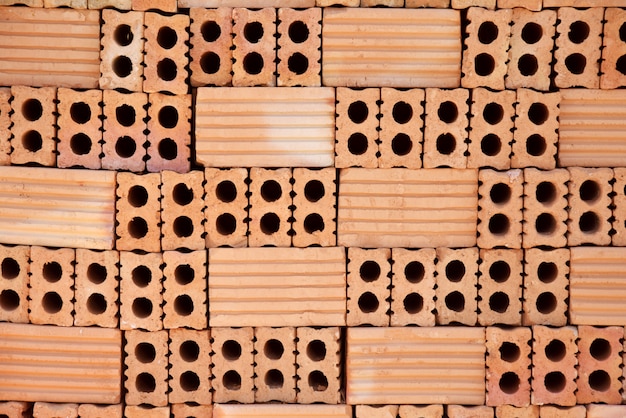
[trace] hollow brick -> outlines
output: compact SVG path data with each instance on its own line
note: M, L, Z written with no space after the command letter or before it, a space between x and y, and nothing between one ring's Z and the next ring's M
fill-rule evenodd
M446 407L447 411L447 418L493 418L494 414L494 409L488 406L473 406L453 405L449 405Z
M519 407L524 407L530 404L531 359L530 361L531 348L530 343L532 339L531 329L523 327L508 328L487 327L486 332L486 345L487 349L486 366L486 385L487 389L486 404L492 406L511 405ZM497 413L497 417L503 417Z
M532 358L532 383L531 403L539 405L548 404L553 404L561 406L572 406L576 404L576 384L577 372L576 368L577 362L576 355L578 351L575 342L578 335L577 328L571 327L552 328L534 324L533 329Z
M160 268L162 261L162 255L158 253L137 254L130 252L120 252L120 277L122 278L120 288L120 329L125 330L138 328L150 331L157 331L163 328L162 318L163 314L162 304L163 296L162 272Z
M371 88L360 90L354 90L349 88L340 87L336 88L336 133L335 156L335 167L340 168L354 166L373 168L378 167L378 150L379 104L381 91L377 88Z
M321 30L322 8L312 8L300 10L285 8L278 8L278 22L277 31L279 35L278 42L278 58L277 71L278 75L277 82L278 86L321 86Z
M522 309L522 289L523 267L522 262L523 254L521 249L480 249L480 255L481 263L479 267L480 273L478 281L479 295L478 307L479 313L478 318L479 324L484 325L502 324L507 325L521 325L522 321L521 315Z
M619 87L626 86L626 40L623 40L620 34L621 30L626 19L626 10L619 8L607 8L604 15L603 38L602 60L600 66L600 87L603 89L613 89Z
M102 91L98 90L76 91L64 88L59 88L57 93L58 101L58 136L59 142L57 146L58 150L57 165L60 169L77 166L92 169L101 169L100 155L102 151L101 141L102 137L102 122L101 118L102 112L100 105L102 101Z
M103 95L104 107L103 138L102 153L102 168L112 170L128 170L136 172L144 171L146 166L145 160L146 156L145 146L147 139L145 133L147 126L145 120L147 116L146 109L148 102L148 95L144 93L136 93L126 94L111 90L104 90Z
M13 112L10 116L12 125L11 130L12 138L10 142L12 149L10 157L12 164L21 164L34 163L46 166L56 166L56 103L57 88L53 87L36 88L23 86L11 86L12 99L11 106Z
M585 406L586 408L586 418L619 418L623 417L626 413L626 405L611 405L593 404L589 404Z
M61 417L66 418L78 418L78 409L79 405L74 403L57 403L39 402L35 402L33 409L33 418L57 418Z
M189 327L198 330L207 329L207 257L206 250L190 252L165 251L163 255L164 269L164 316L163 323L165 328Z
M190 30L191 34L190 41L191 47L190 52L190 82L193 87L209 85L226 86L232 84L232 48L233 44L232 31L232 8L220 7L213 9L207 9L200 7L192 7L190 11Z
M170 389L168 400L170 404L182 404L186 402L191 402L202 405L210 405L212 400L211 384L210 359L211 348L209 331L200 331L178 328L169 330L169 362L170 366L169 371L170 378L169 383Z
M31 263L30 267L29 318L32 324L47 324L63 326L73 326L74 298L74 273L75 251L69 248L53 249L36 246L32 246L30 252Z
M10 102L11 96L11 89L7 87L0 88L0 165L10 165L11 146L10 141L11 134L10 130L11 122L10 114L11 108Z
M123 418L123 405L121 404L104 405L94 404L80 404L78 408L78 416L81 418Z
M438 8L450 8L450 0L405 0L405 8L419 8L423 7Z
M341 360L342 346L341 329L337 327L317 328L299 327L295 329L297 338L296 342L297 384L296 403L305 404L314 403L339 404L342 400L341 386L342 376L342 364Z
M28 309L29 305L28 299L29 291L29 271L30 267L29 262L31 248L28 246L6 246L0 245L0 321L4 322L29 323Z
M157 10L165 12L173 13L177 12L177 0L132 0L132 9L138 11Z
M613 185L614 194L613 197L613 229L615 230L615 234L611 237L613 246L626 246L626 168L615 168L614 173L615 181Z
M467 26L467 36L464 41L465 45L462 61L462 72L461 85L466 88L487 87L498 90L504 90L505 86L504 78L507 72L508 51L512 13L512 9L501 9L494 12L495 0L491 0L489 10L478 7L470 7L467 13L467 18L470 22ZM461 8L472 6L483 6L472 1L465 1L464 7L455 7L455 1L453 0L452 7Z
M0 413L8 418L21 418L32 415L32 410L33 404L26 402L8 401L6 402L0 402Z
M102 12L100 66L101 75L99 85L101 89L113 89L122 88L130 91L141 92L143 88L144 34L144 13L135 11L122 13L113 9L104 9ZM119 0L115 0L114 7L129 10L131 6L131 0L127 0L121 5ZM105 7L111 5L101 1L98 6ZM89 8L94 8L94 0L89 0Z
M254 330L255 338L254 344L255 356L255 364L254 368L255 378L255 403L274 401L296 403L296 353L295 348L296 329L292 327L275 328L259 327Z
M518 407L510 405L500 405L495 407L496 418L539 418L539 413L540 407L537 405L531 405L523 407Z
M304 247L312 245L319 245L323 247L336 246L336 187L337 177L336 170L331 167L318 170L299 168L293 168L293 190L294 194L293 201L293 222L292 227L295 233L292 237L293 246Z
M389 326L390 320L389 316L391 295L390 291L391 283L391 249L372 249L348 248L347 281L347 326L353 326L360 325Z
M252 10L241 8L233 8L233 23L234 44L233 57L233 75L232 82L233 86L276 86L276 40L275 36L276 30L276 8L265 8L257 10Z
M254 372L253 367L254 361L253 340L254 336L252 327L238 328L221 328L217 327L211 330L213 340L212 347L213 352L212 359L213 364L212 371L213 379L212 384L214 389L213 396L213 403L223 403L231 401L236 401L240 403L254 403L254 397Z
M444 413L443 405L399 405L399 418L442 418Z
M497 9L505 9L509 8L510 9L518 7L522 7L534 11L540 11L542 8L542 0L497 0Z
M381 114L379 138L380 137L378 165L382 168L397 167L422 168L421 156L423 148L423 122L422 118L425 93L423 89L398 90L391 88L381 88Z
M188 45L189 35L188 31L190 23L189 16L181 14L166 16L148 11L145 15L145 29L144 34L145 38L144 75L143 91L149 93L166 92L181 96L188 92L186 81L188 77ZM150 7L154 7L154 0L133 0L133 9L137 1L146 2ZM158 0L162 2L175 0Z
M124 385L126 390L125 399L126 405L137 405L146 404L154 406L164 406L168 404L167 386L168 374L168 334L165 330L149 332L137 330L124 331L125 344L124 349L126 355L124 360L125 368L125 378Z
M120 10L130 10L132 6L131 0L87 0L88 8L91 9L99 9L114 8Z
M487 169L479 170L479 188L478 192L479 198L478 204L479 208L478 215L479 222L477 226L478 235L477 243L480 248L492 248L496 247L521 248L522 244L523 193L524 179L522 170L516 169L500 172Z
M186 418L196 416L194 417L212 418L213 405L205 405L183 404L170 404L171 410L171 415L175 418Z
M467 158L466 154L468 134L469 90L463 89L446 90L433 88L426 88L424 144L424 156L423 164L424 168L430 168L443 166L455 168L465 168L467 164Z
M356 405L354 409L355 411L355 418L395 418L398 414L399 405L378 405L374 406L366 405Z
M124 409L124 418L170 418L170 406L154 407L150 405L126 405Z
M174 96L154 93L149 95L150 106L148 110L148 117L147 128L149 132L147 153L149 158L146 164L147 170L151 172L157 172L165 170L170 170L180 173L186 173L190 171L191 122L191 95L182 95Z
M542 418L587 418L585 406L581 405L574 406L570 407L564 407L553 405L541 405L539 411L539 416Z
M248 186L247 181L249 172L244 168L235 168L224 170L208 167L205 171L205 215L206 247L208 248L226 245L234 247L245 247L247 243L247 230Z
M531 87L538 90L547 91L550 86L551 63L554 44L555 28L557 12L553 10L546 10L533 12L520 7L513 9L508 68L505 83L506 89L511 89ZM541 0L535 0L537 4L532 4L526 1L522 2L515 0L516 6L522 6L536 10L541 10ZM498 0L498 7L502 9L502 0Z
M436 279L437 288L435 292L437 299L435 304L436 308L436 319L438 325L445 325L456 322L466 325L475 325L477 321L477 280L479 252L477 248L452 249L448 248L437 248L438 272Z
M194 171L184 174L164 170L161 174L161 192L162 196L161 205L161 226L162 240L161 245L164 250L171 250L183 248L190 250L199 250L205 248L204 227L204 173L200 171Z
M102 327L114 328L118 327L119 307L119 294L118 290L119 282L119 253L115 251L95 251L84 249L76 249L75 278L75 311L74 326L87 326L96 325Z
M623 371L623 378L622 382L623 386L622 391L622 403L626 403L626 368L624 368ZM626 329L625 327L625 331L622 355L623 364L626 364Z
M517 168L528 167L536 167L542 169L553 169L556 165L556 160L558 137L560 93L542 93L527 89L518 89L517 98L514 138L512 146L511 167Z
M161 216L161 209L160 174L156 173L140 175L129 173L118 173L117 178L116 225L116 248L123 251L140 250L151 252L158 252L161 248L161 232L160 228Z
M511 144L513 140L513 133L516 95L514 91L507 90L500 92L494 92L481 88L472 89L469 141L468 148L468 168L489 167L500 170L509 169L510 165Z
M276 170L253 167L250 171L249 200L250 204L249 213L249 223L248 228L249 232L248 245L252 247L258 247L266 245L272 245L282 247L288 247L292 244L290 235L292 210L291 212L292 199L291 195L292 187L290 182L292 174L290 168L281 168Z
M393 248L391 256L393 263L392 268L393 272L391 294L391 311L390 326L396 326L416 325L421 326L435 326L435 262L436 254L435 249L427 248L416 250Z
M567 183L569 179L569 171L562 169L558 169L547 171L542 171L532 168L525 168L524 172L523 227L523 248L529 248L539 246L548 246L557 248L566 246L567 216Z
M44 0L44 7L49 8L64 7L76 9L87 9L87 0Z

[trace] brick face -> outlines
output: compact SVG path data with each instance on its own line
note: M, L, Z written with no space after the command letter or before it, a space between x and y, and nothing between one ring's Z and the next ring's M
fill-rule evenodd
M337 327L318 328L298 327L296 331L297 340L296 346L297 379L297 403L313 403L320 402L330 404L339 404L342 400L341 386L342 382L342 342L341 329Z
M454 249L446 248L437 248L438 270L436 296L437 324L446 325L455 322L472 326L477 323L477 280L479 252L477 248Z
M377 117L379 111L380 89L372 88L361 90L355 90L339 86L336 91L336 125L335 166L339 168L355 166L374 168L378 167L377 155L378 151L378 134L379 121Z
M368 250L357 248L348 248L347 298L347 326L353 326L367 324L375 326L389 326L390 290L391 282L390 275L391 266L389 262L392 252L388 249L372 249Z
M0 321L4 321L20 323L29 323L29 303L28 299L29 291L29 271L30 267L29 262L31 247L27 246L8 246L0 245Z
M233 41L235 49L233 51L233 86L276 86L276 81L276 40L275 36L276 30L276 8L265 8L257 10L252 10L240 8L233 8L233 31L234 37Z
M226 86L232 82L232 50L233 40L231 35L232 31L232 8L220 7L216 9L207 9L194 7L190 9L190 26L191 36L190 41L191 45L190 54L191 59L190 66L190 81L192 86L202 86L207 85Z

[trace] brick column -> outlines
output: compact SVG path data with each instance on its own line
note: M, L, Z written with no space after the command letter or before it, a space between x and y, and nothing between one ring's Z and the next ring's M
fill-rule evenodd
M214 389L213 396L213 402L220 403L235 401L242 403L254 403L253 379L254 373L253 366L254 362L253 343L254 334L252 327L238 328L218 328L211 328L213 341L212 348L214 353L211 358L213 363L212 374L214 378L212 384Z
M29 319L32 324L49 324L63 326L72 326L74 322L73 314L74 308L74 273L75 251L69 248L53 249L36 246L32 246L30 252L31 262L30 266Z
M78 409L79 405L74 403L55 403L39 402L35 402L33 409L33 417L38 418L55 418L59 417L70 418L78 418Z
M261 327L255 329L255 339L254 343L255 357L255 381L254 385L256 389L254 401L256 403L275 401L290 403L296 403L296 329L292 327L277 328Z
M337 176L335 168L330 167L319 170L300 168L293 168L293 193L294 191L293 204L294 208L293 215L294 220L292 226L295 233L292 237L293 246L304 247L312 245L319 245L324 247L336 245L336 202Z
M278 86L321 86L320 74L321 70L321 34L322 8L311 8L300 10L285 8L279 8L278 13L278 22L277 31L279 35L278 42L278 62L277 66L278 80Z
M126 390L125 399L126 405L135 405L148 404L154 406L166 406L168 402L168 335L167 331L146 332L137 330L131 330L124 333L125 343L124 349L125 355L124 363L126 368L124 374L126 378L124 385Z
M170 418L170 406L160 407L154 407L146 405L129 405L124 407L124 418Z
M203 405L210 405L212 401L210 361L211 348L209 331L198 331L179 328L169 330L169 348L170 354L169 359L170 367L168 372L170 376L169 384L170 388L168 398L169 404L192 402Z
M356 405L354 409L355 409L355 418L395 418L398 414L399 405L378 405L374 406L364 405Z
M539 418L539 413L540 407L537 405L531 405L523 407L517 407L510 405L501 405L495 407L495 416L499 418Z
M620 33L623 22L626 21L626 10L619 8L607 8L604 15L603 38L603 44L601 68L600 85L601 89L612 89L626 85L626 40L623 40Z
M118 328L119 304L119 294L118 290L119 282L119 253L115 251L95 251L84 249L76 249L75 278L75 311L74 326L87 326L96 325L101 327Z
M192 87L209 85L226 86L232 83L232 49L233 44L232 31L232 8L220 7L215 9L195 8L190 9L190 15L191 23L190 27L191 35L190 41L191 45L190 54L191 59L190 66L191 75L190 80Z
M614 194L613 197L613 218L614 216L613 227L615 233L612 237L612 245L617 246L626 246L626 168L615 168L614 173L615 181L613 185Z
M11 146L10 141L11 134L10 130L11 122L10 115L11 107L10 103L11 95L11 89L8 87L0 88L0 166L10 165Z
M204 231L204 173L200 171L194 171L184 174L180 174L170 171L162 171L161 176L161 192L163 197L161 201L161 220L162 246L163 250L172 250L182 248L192 250L205 249Z
M123 418L123 405L121 404L106 405L92 404L80 404L78 408L78 416L82 418L101 418L105 417L110 418Z
M340 327L320 328L298 327L296 331L297 340L296 344L297 382L297 403L306 404L319 402L329 404L339 404L342 400L341 386L342 376L341 356L342 348L341 331Z
M163 252L164 272L164 289L163 298L165 303L163 308L164 314L163 324L165 328L187 327L199 330L207 329L207 257L206 250L185 253L174 251L167 251Z
M479 312L478 319L480 325L493 325L497 324L514 325L521 325L522 321L521 315L522 309L522 288L523 268L522 264L523 254L521 249L510 250L506 249L480 249L480 258L482 262L479 267L480 273L478 281L479 295L478 308Z
M129 252L120 252L120 275L121 279L120 294L120 329L126 330L138 328L150 331L157 331L163 328L162 315L163 292L162 275L160 267L163 261L160 253L137 254Z
M498 406L508 404L516 406L528 406L530 402L530 395L531 363L530 356L531 350L530 343L532 339L531 329L523 327L506 329L489 326L486 330L486 345L487 349L486 366L486 383L487 387L486 404L492 406Z
M234 247L247 247L247 233L248 227L247 223L248 209L248 171L244 168L235 168L224 170L209 167L205 171L205 218L206 248L228 245Z
M29 323L28 309L29 305L28 297L29 293L29 271L30 267L29 262L31 247L27 246L8 246L0 245L0 321L4 322Z
M27 416L30 412L32 415L32 404L27 402L9 401L7 402L0 402L0 414L4 414L8 418L21 418Z
M399 405L399 418L442 418L444 415L443 405Z
M436 248L438 262L436 282L437 286L435 293L437 298L435 305L437 312L436 316L437 324L446 325L455 322L472 326L477 323L477 283L478 261L479 256L477 248L452 249L448 248Z
M173 418L185 418L193 416L200 417L212 417L213 405L205 405L183 404L171 404L171 413L173 416Z
M233 77L232 82L233 86L276 86L276 80L276 40L275 36L276 30L276 9L270 8L255 10L236 8L233 11L233 23L234 45L233 56L234 60L233 67Z
M494 413L494 409L490 407L486 406L473 406L451 405L447 405L447 417L450 418L492 418ZM452 0L453 2L456 0Z
M469 124L467 115L469 111L469 90L463 89L446 90L433 88L426 88L426 95L424 146L424 159L423 164L424 168L430 168L444 166L455 168L465 168L467 164L467 158L466 154L467 148L466 140L469 136L467 131Z
M11 86L12 99L11 106L13 112L10 117L12 125L11 130L12 137L11 142L12 151L10 156L11 164L17 164L36 163L45 166L56 166L56 144L55 140L56 134L56 104L55 104L57 89L53 87L36 88L21 86Z
M391 249L372 249L348 248L347 281L347 326L353 326L366 324L376 326L389 326L390 320L389 315L390 305L391 267L390 263L391 255Z
M392 267L393 271L391 293L391 311L390 326L396 326L416 325L421 326L435 326L435 262L436 256L435 249L427 248L416 250L393 248L391 256L393 262Z
M254 167L250 171L249 200L250 204L249 213L249 237L248 244L252 247L258 247L266 245L273 245L281 247L289 247L291 243L290 231L292 211L291 212L292 199L291 195L292 187L290 182L292 174L290 168L282 168L274 170Z
M155 172L170 170L180 173L186 173L190 171L191 121L192 114L191 107L191 95L180 95L176 96L154 93L149 95L149 103L147 128L149 132L147 139L149 144L147 152L149 158L146 164L148 171Z
M542 418L587 418L586 410L585 406L581 405L570 407L565 407L549 405L542 405L539 410L540 410L539 416Z

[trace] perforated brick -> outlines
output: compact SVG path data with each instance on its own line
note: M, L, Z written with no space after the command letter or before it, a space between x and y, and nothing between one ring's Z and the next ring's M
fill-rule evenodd
M83 249L76 249L75 280L75 311L74 326L87 326L96 325L102 327L114 328L118 327L119 307L119 253L115 251L106 251L102 252Z
M138 328L149 331L156 331L163 329L163 311L162 307L163 301L163 275L160 268L163 261L161 253L136 254L131 252L120 252L120 275L121 279L120 288L120 329L127 330Z
M30 246L8 246L0 245L0 321L4 321L20 323L29 323L29 317L28 311L29 305L28 297L29 291L29 283L30 279L29 274L30 267L29 263L30 251Z
M102 36L101 40L100 65L101 76L99 82L100 89L112 89L121 88L138 92L142 91L143 81L144 21L144 13L134 11L123 13L116 10L107 8L102 11L102 17L103 23L101 27ZM131 6L131 0L119 0L115 0L114 7L129 10ZM89 7L94 9L94 2L99 0L89 0ZM103 8L106 4L97 4ZM123 1L127 4L119 4Z
M191 45L190 54L191 59L190 66L190 82L193 87L208 85L225 86L232 83L232 49L233 44L232 31L232 9L227 7L221 7L214 9L192 7L189 12L191 22L190 26L191 36L190 41Z
M233 86L276 86L276 40L275 36L276 30L276 8L267 8L254 10L239 8L233 8L233 32L234 36L233 65L233 77L232 82Z
M296 331L297 340L296 345L297 353L296 357L297 369L297 403L313 403L320 402L330 404L339 404L342 400L341 384L342 380L342 364L341 360L342 348L341 329L337 327L320 328L298 327Z
M615 168L614 171L615 181L613 185L614 194L613 197L613 206L614 204L613 215L614 219L613 226L615 233L612 237L612 244L616 246L626 246L626 168Z
M623 24L626 20L626 10L619 8L607 8L604 15L603 38L603 43L601 68L600 85L602 89L612 89L626 85L626 40L622 40L621 33Z
M161 174L161 192L162 196L161 205L161 227L162 239L161 245L164 250L184 249L189 250L199 250L205 248L204 227L204 173L200 171L194 171L184 174L164 170Z
M438 274L436 278L436 316L437 324L444 325L456 322L466 325L475 325L478 319L477 310L477 278L479 253L477 248L452 249L448 248L437 248L437 268Z
M384 326L389 326L390 292L391 281L390 276L391 265L389 261L391 257L391 249L372 249L348 248L347 281L347 326L363 325Z
M293 168L293 190L295 194L293 198L293 222L292 227L295 233L292 237L293 246L300 247L319 245L324 247L336 245L336 196L337 180L336 170L332 167L319 170L300 168Z
M148 117L147 128L149 132L147 139L149 145L147 149L148 159L146 163L147 170L151 172L157 172L165 170L169 170L181 173L186 173L190 171L191 149L191 95L180 95L176 96L154 93L149 95L150 106L148 110Z
M296 403L296 329L292 327L275 328L259 327L254 330L255 338L254 346L255 354L255 403L278 401L289 403Z
M532 334L530 328L521 327L515 328L507 328L487 327L486 332L486 345L487 349L486 366L487 385L486 404L492 406L510 405L522 407L530 405L531 358L530 360ZM497 417L513 415L497 415Z
M146 404L159 407L168 405L168 335L167 331L146 332L137 330L131 330L124 333L126 342L124 348L126 354L124 362L126 368L124 373L126 378L124 385L126 390L125 399L126 405L137 405ZM148 416L136 414L136 416ZM126 417L130 416L125 412Z
M335 156L335 166L339 168L357 166L372 168L378 167L378 133L379 121L377 117L379 111L380 89L372 88L356 90L339 86L336 90L336 133Z
M165 328L187 327L200 330L207 328L207 281L206 264L207 256L205 251L184 252L164 251L163 256L164 266L163 270L164 278L164 315L163 323Z
M492 325L496 324L513 325L521 325L523 264L522 266L523 253L521 249L480 249L480 255L481 263L479 267L480 274L478 279L479 297L478 308L479 312L478 320L481 325Z
M170 404L175 404L189 402L202 405L210 405L212 400L211 383L210 361L211 348L209 331L200 331L178 328L169 330L169 349L170 353L169 360L170 367L168 372L170 376L168 400Z
M232 400L242 403L254 403L254 382L253 378L254 374L253 363L254 365L253 343L254 333L251 327L244 328L212 328L211 332L213 340L212 347L213 352L212 359L213 365L212 372L213 378L212 385L214 389L213 402L218 403L224 403Z
M224 170L208 167L205 171L205 215L206 247L215 247L223 245L228 245L234 247L245 247L247 243L247 234L248 226L247 222L248 210L248 171L244 168L235 168Z
M284 8L278 8L278 22L277 31L279 35L278 40L278 50L277 54L278 60L277 69L278 77L277 82L278 86L321 86L321 32L322 8L312 8L300 10Z
M250 196L248 245L252 247L258 247L266 245L273 245L281 247L287 247L291 245L291 234L290 236L292 209L291 211L292 199L291 195L292 187L290 182L292 174L290 168L282 168L274 170L253 167L250 171L250 182L249 186Z

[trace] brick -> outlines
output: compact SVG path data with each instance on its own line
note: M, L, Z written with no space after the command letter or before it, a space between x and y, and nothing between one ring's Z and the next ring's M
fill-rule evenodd
M337 174L335 169L330 167L319 170L300 168L293 168L293 208L293 218L292 228L295 234L291 236L293 246L302 247L317 245L324 247L336 245L336 236L337 232L336 219Z
M87 326L96 325L102 327L114 328L118 327L119 309L119 270L118 266L120 254L116 251L108 251L100 252L84 249L76 249L75 278L75 309L74 326Z
M129 330L124 332L125 344L124 348L125 356L125 369L124 374L126 379L124 383L126 391L125 400L125 405L133 405L148 404L154 406L166 406L168 402L168 387L167 383L168 377L168 334L165 330L148 332L137 330Z
M81 404L78 408L78 416L82 418L122 418L123 414L123 405L121 404L108 405L86 404Z
M32 414L32 404L25 402L9 401L7 402L0 402L0 414L4 414L8 418L21 418L28 415L29 413Z
M206 220L204 224L206 233L206 248L227 245L233 247L247 247L247 228L248 186L246 182L249 174L245 168L235 168L223 170L208 167L205 171L205 214Z
M558 7L571 6L579 8L590 7L602 6L613 7L621 7L626 6L625 0L605 0L600 4L595 3L593 0L544 0L544 7Z
M505 90L505 76L507 72L507 67L509 40L511 30L510 25L512 18L512 9L492 10L496 7L494 0L484 2L466 1L453 1L452 6L457 9L470 6L482 6L478 4L473 5L470 3L491 3L489 11L480 7L470 7L467 12L467 18L470 22L467 26L467 36L464 41L465 49L463 56L461 85L466 88L487 87L498 90ZM456 7L459 3L465 3L464 7Z
M504 86L508 89L526 88L530 87L542 91L547 91L550 86L550 80L552 53L554 46L555 27L557 12L553 10L546 10L533 12L522 8L514 8L512 16L513 25L511 31L508 68ZM514 0L519 5L536 10L541 10L541 0L535 0L539 7L535 7L528 2L522 2ZM502 8L502 1L498 0L498 7Z
M213 405L204 405L182 404L170 404L172 417L175 418L184 418L192 416L199 416L207 418L212 418Z
M600 85L602 89L612 89L626 85L626 41L622 40L620 33L621 29L626 18L626 10L618 8L607 8L604 15L603 38L602 61L600 65Z
M256 389L254 396L254 403L273 401L292 403L296 402L296 329L292 327L277 328L261 327L254 330L255 339L254 343L255 359L254 373L255 373L254 385Z
M75 403L58 403L36 402L33 409L33 418L55 418L59 417L68 418L78 418L78 409L79 405Z
M482 88L472 89L470 124L467 165L469 169L488 166L500 170L510 169L511 144L513 140L514 117L515 113L514 104L516 100L516 92L512 91L493 92Z
M378 405L374 406L364 405L355 405L355 418L395 418L398 414L399 405Z
M144 75L143 92L152 93L163 91L177 95L183 95L189 92L186 82L188 75L188 55L189 27L190 23L189 16L181 14L177 14L170 16L164 16L156 13L148 12L145 15L145 40ZM154 1L141 0L133 0L133 8L136 9L135 4L140 1L154 7ZM164 0L170 2L175 0Z
M481 264L479 265L478 292L478 320L481 325L492 325L496 324L513 325L522 325L522 289L523 267L522 262L523 254L521 249L481 249L480 254Z
M49 324L63 326L73 326L74 298L74 272L75 250L70 248L50 249L33 245L30 252L31 263L30 267L29 318L32 324Z
M537 405L531 405L523 407L517 407L510 405L500 405L495 408L496 417L501 418L539 418L539 413L540 407Z
M161 249L160 237L161 207L160 202L161 198L160 185L161 176L157 173L140 175L131 173L118 173L116 194L118 198L116 205L117 214L116 241L116 248L123 251L138 250L157 252Z
M250 205L249 209L248 240L248 245L252 247L258 247L266 245L272 245L280 247L289 247L291 243L291 232L292 200L291 169L285 168L273 170L254 167L250 170L249 199Z
M103 93L104 104L103 145L102 168L114 170L128 170L136 172L144 171L146 166L145 160L146 156L145 144L147 140L145 132L147 126L145 120L147 116L146 109L148 102L148 95L144 93L136 93L126 94L106 89Z
M11 86L11 93L13 97L11 104L12 111L11 118L12 125L11 130L12 138L10 142L12 149L10 157L12 164L21 164L34 163L45 166L56 166L56 128L56 99L57 89L53 87L36 88L21 86Z
M423 146L423 122L422 118L425 93L423 89L400 90L389 88L382 88L380 110L381 114L379 138L380 137L378 165L382 168L396 167L421 168L422 164L421 157Z
M239 417L262 418L300 417L305 418L327 417L332 418L347 418L352 417L352 406L348 405L293 405L285 404L245 405L221 404L214 407L214 417L217 418Z
M442 167L465 168L467 164L467 144L469 123L467 114L469 113L469 90L463 89L446 90L427 88L426 93L425 127L424 136L424 168Z
M277 31L279 35L277 56L278 60L277 69L278 77L277 86L321 86L321 80L321 32L322 8L311 8L303 10L280 8L278 12L278 20Z
M155 9L160 11L173 13L177 13L177 0L132 0L132 9L140 11L155 10Z
M341 359L342 351L342 342L341 329L337 327L317 328L299 327L295 329L297 338L296 342L297 384L296 403L317 403L338 404L342 402L342 363Z
M585 406L581 405L570 407L566 407L547 405L542 405L539 410L540 410L539 416L542 418L584 418L587 416Z
M132 6L131 0L87 0L89 10L90 9L105 9L111 7L120 10L130 10Z
M170 367L168 372L170 376L168 400L170 404L182 404L186 402L191 402L202 405L210 405L212 400L211 383L210 361L211 348L209 331L199 331L180 328L169 330L169 349L170 353L169 358ZM198 410L193 412L197 413L206 411Z
M165 315L163 321L164 327L169 329L186 327L201 330L207 328L207 282L206 265L207 259L206 250L189 252L165 251L163 255L164 269L164 289L163 298L165 303L163 309Z
M553 404L561 406L572 406L576 404L576 384L577 372L576 368L577 362L576 355L578 351L575 342L578 335L577 328L571 327L552 328L534 324L533 329L532 362L532 384L531 403L539 405L548 404Z
M542 0L497 0L497 8L500 9L512 8L521 7L534 11L540 11L542 8Z
M339 168L354 166L373 168L378 167L378 139L380 89L376 88L357 90L342 87L338 87L336 91L337 98L336 111L336 125L335 166Z
M424 405L420 406L416 405L399 405L399 418L442 418L444 411L443 405Z
M170 406L160 407L154 407L150 405L127 405L124 409L124 418L170 418Z
M209 85L225 86L232 84L232 52L233 40L231 35L232 31L232 8L220 7L213 9L206 9L202 7L192 7L189 12L191 21L190 28L191 35L190 40L191 47L190 52L190 82L193 87Z
M2 0L0 3L1 6L20 5L24 5L30 7L43 7L43 0Z
M232 82L233 86L276 86L276 81L276 40L275 36L276 30L276 8L267 8L256 10L252 10L240 8L233 8L233 23L234 44L233 57L233 75Z
M451 4L452 8L457 9L464 9L474 7L482 7L493 10L496 6L496 0L452 0Z
M466 325L476 325L478 319L477 310L477 280L479 252L477 248L452 249L448 248L437 248L438 272L436 279L436 319L438 325L445 325L453 323L460 323Z
M6 246L0 245L0 321L4 322L29 323L28 307L29 305L28 299L29 291L29 266L30 246Z
M162 316L163 290L161 265L163 256L159 253L137 254L129 252L120 252L120 277L122 278L120 288L120 329L127 330L138 328L150 331L157 331L163 328Z
M613 184L613 189L614 193L613 198L613 214L614 220L612 226L616 233L611 237L613 246L626 246L626 168L615 168L614 171L615 182Z
M372 249L348 248L347 279L347 326L353 326L360 325L389 326L390 320L389 316L391 292L391 249Z
M148 117L147 128L149 132L147 153L149 158L146 164L147 170L151 172L159 172L165 170L171 170L180 173L186 173L190 171L191 122L191 95L183 95L173 96L157 93L149 94L150 106L148 110Z
M416 250L393 248L391 256L393 263L392 268L393 272L391 294L391 311L390 326L396 326L416 325L421 326L435 326L435 262L436 256L435 249L427 248Z
M626 411L626 405L610 405L590 404L586 406L586 418L619 418L623 416Z
M479 170L479 209L478 214L479 222L477 226L478 235L477 243L480 248L491 248L503 246L509 248L521 248L522 244L523 193L524 179L522 170L516 169L500 172L488 169Z
M253 366L254 362L253 345L254 334L252 327L244 328L212 328L211 332L213 340L212 349L214 353L211 357L213 365L211 372L214 378L212 382L213 388L213 403L224 403L230 401L236 401L240 403L254 403L254 397L254 373Z
M58 168L65 168L77 166L92 169L101 169L100 155L102 150L101 142L102 138L102 110L101 106L102 98L102 91L98 90L76 91L59 87L57 94L58 100L58 136L59 142L57 146L58 151L57 164Z
M205 249L204 226L204 173L200 171L193 171L185 174L181 174L171 171L162 171L161 176L161 191L162 195L161 206L161 232L162 236L161 243L163 250L185 249L192 250Z
M11 120L10 116L11 108L10 102L11 96L11 89L8 87L0 88L0 165L10 165L11 143L10 145L11 131L10 133Z
M492 418L494 415L494 409L490 407L486 406L473 406L451 405L447 405L447 416L450 418Z
M359 7L360 3L360 0L316 0L315 3L316 7L328 7L338 5L338 6L353 7Z
M523 248L529 248L539 246L562 247L566 246L567 216L567 201L566 196L568 192L566 184L569 180L569 171L562 169L558 169L547 171L541 171L534 168L525 168L524 173L524 207L523 216L524 220L523 227Z
M101 75L99 81L100 89L112 89L121 88L131 91L139 92L143 91L144 55L144 13L135 11L123 13L112 9L103 9L102 14L102 32L100 58L100 69ZM131 0L125 0L123 6L118 8L120 0L115 0L115 8L131 9ZM95 0L89 0L91 9ZM103 8L106 4L97 4Z
M44 7L48 8L63 7L67 7L75 9L87 9L87 0L44 0Z
M486 384L487 388L486 399L486 404L490 406L512 405L524 408L530 404L530 398L531 362L530 358L531 350L530 343L532 339L531 330L525 327L511 328L506 329L493 327L487 327L486 332L486 345L487 349L486 366ZM505 415L495 414L500 418Z
M394 7L399 8L404 7L404 0L361 0L360 7L381 7L379 6L388 7Z
M405 7L408 8L432 7L433 8L450 8L450 0L405 0Z

